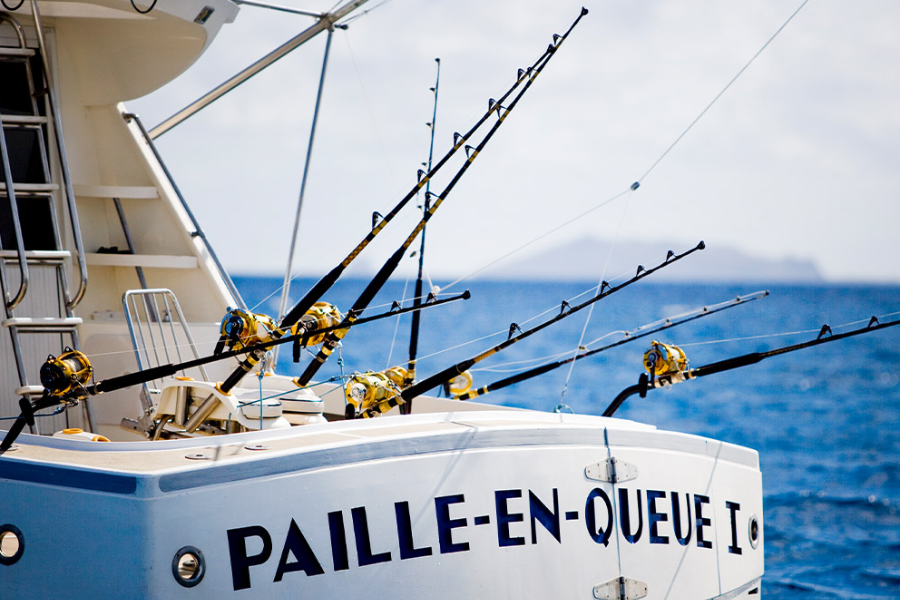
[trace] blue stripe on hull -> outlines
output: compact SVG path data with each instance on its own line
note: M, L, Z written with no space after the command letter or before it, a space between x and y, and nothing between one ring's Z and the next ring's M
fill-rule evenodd
M117 494L130 495L134 494L137 488L137 480L135 476L90 471L40 464L12 461L7 461L0 459L0 479L5 479L40 484Z

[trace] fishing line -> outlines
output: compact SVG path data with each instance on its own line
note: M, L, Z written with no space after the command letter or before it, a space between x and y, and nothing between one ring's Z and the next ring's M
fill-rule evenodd
M285 285L283 283L248 310L251 312L256 312L258 308L274 296L282 291ZM303 276L303 273L298 272L290 278L291 285L299 278ZM358 227L356 231L362 232L367 231L371 228L363 226L364 227ZM389 303L380 305L373 306L373 308L380 308L391 305ZM323 255L321 252L314 258L319 258ZM407 215L406 221L410 220ZM433 283L432 285L432 291L434 288ZM431 283L430 277L428 282ZM402 301L406 301L405 297ZM279 314L279 318L283 317ZM441 295L436 293L436 296ZM403 222L401 218L401 224Z
M583 212L578 215L531 240L487 264L454 281L443 288L446 289L456 285L468 279L529 246L597 210L611 203L632 191L631 186L629 188Z
M367 93L365 84L362 77L350 42L349 35L342 36L344 37L351 59L365 102L368 111L379 142L385 162L386 163L395 189L391 191L394 193L402 189L398 184L396 176L379 127Z
M348 25L354 21L378 9L392 1L393 0L384 0L377 4L366 10L357 13L341 22L340 25ZM339 0L332 8L329 12L331 12L344 0Z
M391 366L391 362L393 350L394 349L401 319L401 315L397 315L396 322L391 344L389 350L386 369ZM410 279L410 275L408 274L406 279L402 296L404 300L400 301L401 307L405 299Z
M418 358L419 362L456 349L478 342L502 335L508 335L509 329L505 329L449 347ZM518 321L519 325L525 325L550 313L558 311L561 307L558 305L553 305L541 312L523 321ZM586 290L566 300L567 303L572 304L577 300L591 293L596 294L603 286L603 282ZM607 282L615 282L625 278L629 275L630 271L624 271ZM513 363L500 363L499 366L507 364L515 364ZM572 351L568 351L562 354L567 354ZM487 370L485 369L472 369L475 370ZM440 289L446 289L447 286Z
M134 355L134 349L126 350L106 352L91 352L90 357L110 357L124 355ZM199 351L204 347L208 348L207 353L211 353L217 342L208 341L194 343L193 347ZM187 343L171 344L167 345L166 349L173 351L182 350L188 350L192 348L192 344ZM394 302L387 302L378 305L374 305L370 308L377 309L381 309L394 306ZM446 293L438 293L433 296L437 299L444 297L450 297L454 294ZM403 297L399 304L404 304L413 299ZM231 357L240 363L240 357ZM312 349L304 348L308 353L312 353ZM157 350L165 350L161 345ZM428 296L424 296L421 298L427 300ZM154 350L150 347L150 351Z
M516 361L511 361L497 364L492 367L472 368L468 372L494 372L501 373L516 372L526 370L528 367L512 368L499 368L516 365L527 365L552 360L557 360L567 356L575 354L579 350L569 350L554 354L536 358Z
M617 334L621 334L625 336L629 336L633 333L635 333L652 326L650 325L645 325L631 332L624 330L619 330L610 332L583 345L585 349L589 349L593 345L609 337ZM662 319L651 325L653 326L663 323L669 319Z
M66 405L61 405L55 409L52 413L37 414L37 413L32 416L36 417L52 417L57 415L61 413L66 410ZM0 417L0 421L15 420L19 419L21 416L14 416L10 417Z
M457 345L448 347L437 351L427 355L421 356L417 359L420 361L428 359L463 347L501 335L505 335L508 333L508 329L504 329L493 333L461 343Z
M628 211L629 202L628 201L635 188L632 186L628 192L622 214L618 223L612 244L607 255L605 263L601 272L600 283L597 284L599 289L602 285L602 281L604 281L609 264L619 240L623 223ZM572 361L569 367L555 412L560 412L563 408L568 408L564 401L575 365L576 361ZM575 352L583 346L583 342L596 304L591 304L589 308Z
M756 59L794 18L810 0L804 0L801 4L731 80L662 154L635 183L640 184L687 134ZM504 255L444 287L448 288L466 280L551 234L586 216L586 215L638 188L633 184L629 189L576 216L556 227L516 248Z
M790 16L753 56L738 72L689 125L638 180L638 182L642 182L670 152L687 134L694 126L724 94L756 59L793 19L808 2L810 0L804 0L801 4Z
M396 269L403 255L463 176L524 96L564 42L588 11L583 6L580 14L563 35L554 35L553 42L529 70L519 69L517 83L498 100L489 99L488 110L482 119L486 119L495 112L498 118L476 146L465 145L466 160L436 199L401 245L381 268L354 303L344 322L351 323L366 309L372 300ZM324 341L318 354L297 380L302 384L309 382L318 370L329 358L335 342L344 337L347 329L339 329L332 332ZM455 133L453 150L447 156L448 160L471 134L463 136ZM242 375L235 371L235 376L225 381L221 388L227 391ZM521 82L525 82L523 86L506 106L502 104ZM447 160L443 158L437 166L432 168L428 178ZM403 391L418 390L422 384L417 384ZM417 189L427 183L426 178L421 178ZM284 319L290 321L296 309ZM413 393L399 401L405 403ZM479 121L473 129L478 128L483 121ZM247 370L245 361L241 370Z
M678 344L680 348L707 345L769 338L784 337L794 335L816 333L821 333L821 328L816 329L777 333L764 334L752 336L740 337L709 341ZM832 330L838 330L870 321L870 319L862 319L831 327ZM878 316L877 319L884 319L896 315L900 315L899 311Z

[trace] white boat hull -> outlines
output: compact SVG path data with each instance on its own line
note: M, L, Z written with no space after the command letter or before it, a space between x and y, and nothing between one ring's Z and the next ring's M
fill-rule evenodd
M105 444L21 436L18 449L0 458L0 520L21 532L22 552L15 564L0 566L0 589L4 598L349 598L618 598L620 576L634 595L647 589L646 598L757 597L763 565L761 480L756 452L713 440L663 431L619 419L534 413L462 412L328 424L194 440ZM182 586L173 573L173 559L185 546L203 556L204 571L193 587ZM615 457L619 483L609 482L608 458ZM758 539L751 543L752 520L757 522Z

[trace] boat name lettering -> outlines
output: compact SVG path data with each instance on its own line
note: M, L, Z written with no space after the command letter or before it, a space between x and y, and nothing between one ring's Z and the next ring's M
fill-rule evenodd
M608 546L618 523L622 544L694 545L703 549L713 549L712 534L713 499L707 495L672 491L619 488L615 493L596 486L588 493L582 510L563 510L560 505L558 488L542 496L529 489L503 489L494 491L493 511L485 514L466 513L466 496L462 493L434 497L434 527L430 545L414 538L413 521L418 522L423 509L413 512L408 501L394 502L390 538L383 536L383 526L378 527L376 536L371 535L370 514L365 506L329 512L322 523L310 524L308 531L316 534L312 546L294 518L290 520L286 533L278 532L276 539L284 539L279 553L274 553L273 534L263 525L253 525L226 530L234 591L251 588L251 568L273 563L259 570L258 578L266 571L276 584L290 573L301 571L309 576L322 575L329 566L333 572L349 570L353 565L347 536L352 536L356 567L360 567L473 550L473 542L466 540L465 529L495 524L497 546L501 548L543 543L563 543L563 536L588 534L596 544ZM729 554L743 554L738 542L737 513L741 510L739 502L727 501L723 504L730 517ZM566 528L563 522L583 520L583 527ZM430 537L420 528L417 536ZM326 546L326 538L330 543L330 558Z

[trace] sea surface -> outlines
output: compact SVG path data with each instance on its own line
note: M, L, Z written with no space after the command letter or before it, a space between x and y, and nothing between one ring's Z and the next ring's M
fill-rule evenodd
M762 590L766 598L867 600L900 597L900 326L766 359L751 366L694 380L628 400L616 415L671 430L706 436L758 450L763 474L766 571ZM600 414L620 391L638 381L642 356L653 339L682 346L693 367L752 352L759 352L815 339L824 323L837 333L865 326L873 315L887 321L899 319L900 303L900 286L789 286L769 286L770 295L577 362L570 374L568 366L478 399L484 402L550 411L559 406L579 413ZM591 283L480 281L468 282L473 298L424 311L419 346L419 377L427 376L506 339L511 322L526 330L559 313L562 299L573 305L590 297ZM658 284L639 282L596 303L588 323L586 308L478 365L472 373L478 386L509 376L513 370L546 362L539 359L575 349L584 331L583 344L617 331L591 348L622 339L622 331L764 289L760 285ZM357 327L345 337L339 361L331 359L316 376L319 380L402 363L407 359L411 318L407 315ZM249 305L266 314L278 314L280 278L238 277L234 279ZM412 297L412 283L391 281L364 316L385 312L393 302ZM324 299L346 310L365 286L365 280L340 281ZM287 349L279 357L279 372L298 374L307 361L295 366ZM315 281L294 280L291 297L296 301ZM439 295L461 293L466 287L459 285Z

